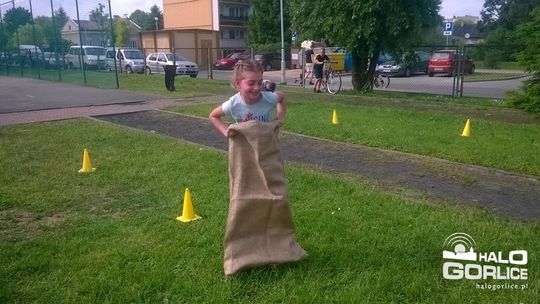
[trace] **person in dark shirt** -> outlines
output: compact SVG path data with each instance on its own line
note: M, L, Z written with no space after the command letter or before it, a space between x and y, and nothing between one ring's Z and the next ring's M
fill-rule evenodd
M324 65L330 61L329 57L325 54L325 50L326 49L322 48L321 53L316 56L315 59L313 66L313 73L316 79L315 85L314 88L314 92L318 93L322 92L320 90L321 83L324 73Z

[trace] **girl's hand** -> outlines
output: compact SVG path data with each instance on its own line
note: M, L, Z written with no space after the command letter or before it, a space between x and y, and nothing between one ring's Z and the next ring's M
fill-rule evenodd
M234 137L237 133L237 131L232 129L228 128L226 132L225 137L230 138Z

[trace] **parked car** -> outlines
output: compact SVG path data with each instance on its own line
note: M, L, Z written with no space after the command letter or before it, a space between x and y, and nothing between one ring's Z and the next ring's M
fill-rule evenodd
M147 74L158 73L165 73L165 65L174 65L173 57L173 53L157 52L159 53L152 53L147 56L145 70ZM183 56L179 53L175 53L175 63L177 67L176 70L176 75L188 75L193 78L197 77L199 72L199 68L197 64L188 60Z
M62 55L55 52L43 52L44 67L48 69L58 69L56 68L64 69L65 67L65 61L63 56Z
M220 69L224 70L228 69L231 70L238 61L243 60L249 60L251 57L249 53L241 52L234 52L223 58L219 59L216 60L214 66L216 69Z
M463 69L465 73L472 74L475 70L475 66L472 60L466 55L459 55L453 50L440 50L434 52L431 56L429 60L428 67L428 74L431 78L436 74L448 74L452 76L456 75L457 69L457 63L463 61Z
M108 71L112 71L114 69L115 59L116 55L116 62L118 71L126 72L126 73L130 74L134 72L140 73L144 72L145 66L144 59L144 55L139 49L127 48L120 48L116 49L108 48L105 55L106 59L106 66L105 66Z
M105 53L106 49L99 46L95 46L80 45L76 46L71 46L68 52L65 57L66 59L66 63L70 69L75 68L81 68L82 65L87 69L104 69L106 62L105 57Z
M30 66L42 65L43 61L43 52L38 46L34 45L19 45L19 52L18 54L15 52L12 57L16 65L20 64Z
M429 55L427 52L419 51L415 51L413 54L403 55L401 59L397 60L392 59L385 62L377 66L376 71L384 75L393 76L400 76L409 77L413 74L422 73L428 74L428 67Z
M265 71L276 70L280 70L281 68L281 62L282 58L281 53L275 52L273 53L258 54L254 56L254 60L258 62L264 69ZM285 66L288 67L291 65L290 59L286 58L285 61Z

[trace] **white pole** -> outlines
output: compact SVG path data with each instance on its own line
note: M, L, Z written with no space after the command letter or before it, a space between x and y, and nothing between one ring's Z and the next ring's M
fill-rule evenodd
M283 13L283 0L280 0L280 9L281 29L281 84L286 84L285 75L285 59L284 40L284 32Z

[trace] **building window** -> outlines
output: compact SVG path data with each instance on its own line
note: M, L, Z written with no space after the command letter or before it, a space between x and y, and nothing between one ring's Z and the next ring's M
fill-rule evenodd
M242 7L228 7L229 17L245 17L246 15L246 9Z

